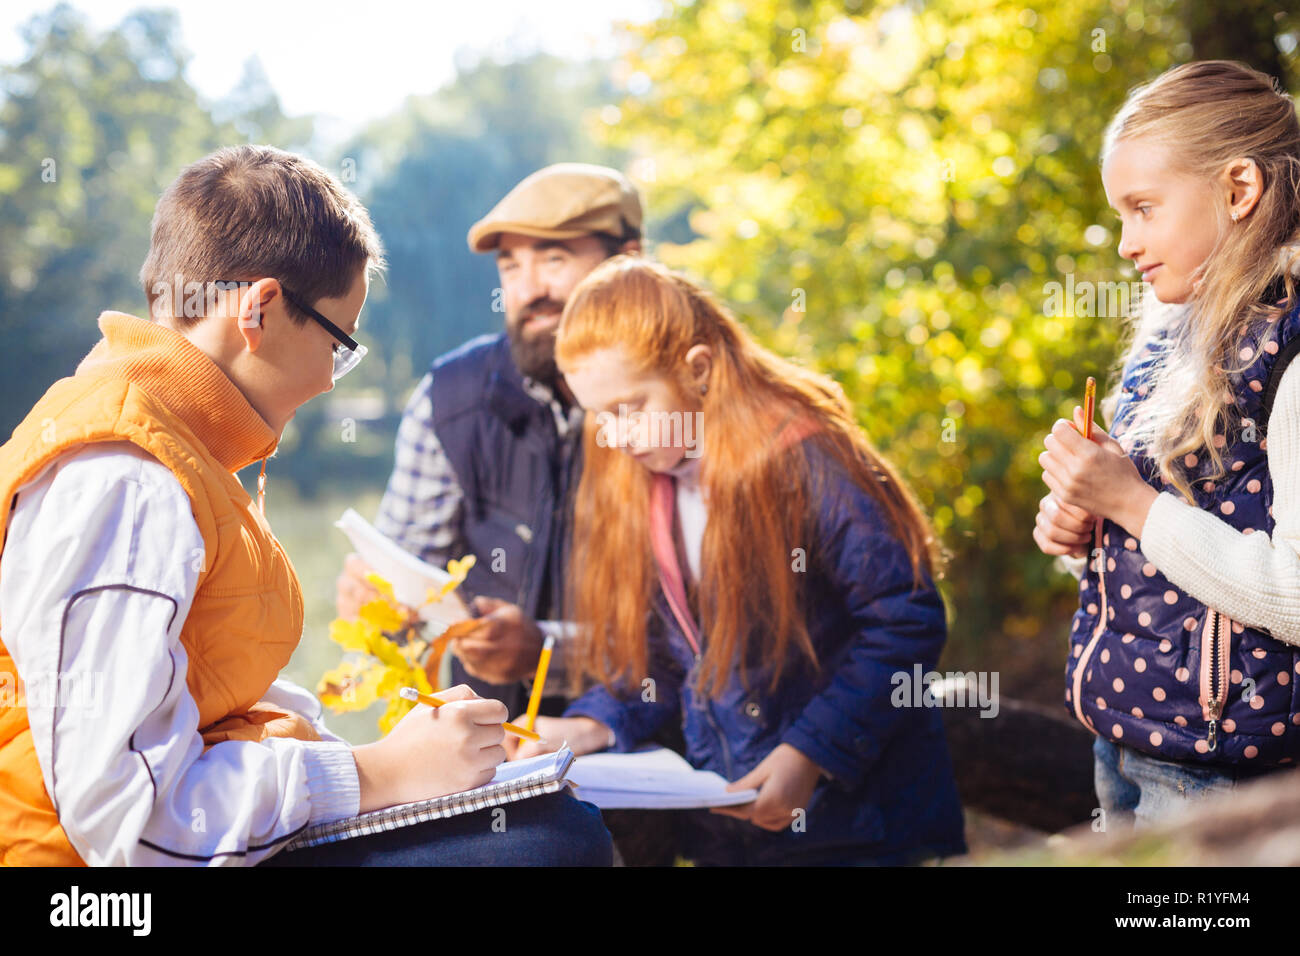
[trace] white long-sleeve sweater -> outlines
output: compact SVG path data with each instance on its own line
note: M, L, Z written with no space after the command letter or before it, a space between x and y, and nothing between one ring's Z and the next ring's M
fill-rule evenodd
M90 865L247 865L273 854L304 826L355 815L360 799L358 774L350 746L323 726L320 703L308 691L278 680L262 698L300 713L315 725L321 741L274 738L262 742L224 741L204 751L197 706L186 685L187 655L179 636L194 595L205 548L185 491L166 466L131 444L114 442L86 446L68 453L18 491L0 564L0 616L5 644L26 687L27 714L44 783L71 844Z
M1268 423L1266 452L1274 490L1273 511L1275 526L1271 536L1258 531L1246 535L1208 511L1189 504L1171 492L1161 492L1153 502L1143 529L1126 529L1140 537L1139 549L1171 582L1197 600L1248 626L1265 629L1277 640L1300 646L1300 363L1292 363L1282 375ZM1078 578L1082 577L1088 559L1063 557L1060 562Z

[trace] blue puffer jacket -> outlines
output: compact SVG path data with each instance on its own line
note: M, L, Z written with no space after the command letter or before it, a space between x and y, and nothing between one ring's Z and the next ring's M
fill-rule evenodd
M822 670L814 674L804 655L792 655L776 693L768 693L771 670L763 665L747 669L747 691L735 674L719 699L709 700L691 690L699 660L659 589L649 630L653 700L643 700L640 685L625 699L598 685L571 704L564 715L596 718L615 730L617 751L627 751L652 738L670 719L681 722L688 762L734 781L750 771L780 743L791 744L832 776L820 782L806 808L805 829L771 832L718 815L702 814L697 821L721 838L744 837L748 862L777 863L963 854L963 817L938 709L893 706L894 675L933 670L947 636L943 602L930 579L913 591L912 570L905 548L890 532L882 508L809 440L803 443L814 470L826 478L819 498L818 535L808 554L805 607L811 608L807 624Z
M1137 541L1119 526L1108 520L1098 523L1093 557L1080 584L1081 602L1073 622L1065 704L1085 726L1106 738L1162 759L1263 769L1292 762L1300 751L1300 715L1296 679L1300 672L1300 649L1273 639L1267 631L1239 623L1174 586L1143 554ZM1236 399L1221 447L1228 473L1216 482L1208 482L1208 454L1186 456L1196 504L1243 533L1272 534L1275 525L1265 426L1280 372L1300 342L1300 311L1292 311L1276 323L1258 322L1241 351L1246 370L1229 378ZM1120 439L1149 391L1150 374L1166 340L1157 337L1126 366L1111 433ZM1165 487L1154 462L1138 449L1129 451L1141 475L1157 490L1177 493Z

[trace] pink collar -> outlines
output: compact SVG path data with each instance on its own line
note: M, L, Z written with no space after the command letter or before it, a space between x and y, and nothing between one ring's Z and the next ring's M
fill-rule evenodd
M652 479L650 519L651 544L658 570L661 585L673 614L697 657L701 652L698 623L690 615L682 571L678 561L673 539L676 489L674 479L667 474L655 473Z

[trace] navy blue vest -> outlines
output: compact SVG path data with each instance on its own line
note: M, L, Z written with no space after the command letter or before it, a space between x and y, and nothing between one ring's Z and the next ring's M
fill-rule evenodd
M1300 650L1200 602L1169 581L1142 553L1139 542L1111 520L1102 521L1099 545L1080 584L1080 605L1073 622L1067 671L1066 705L1085 726L1108 739L1167 760L1265 768L1293 762L1300 750ZM1240 350L1247 369L1228 378L1235 397L1226 431L1218 439L1228 472L1217 481L1208 481L1208 454L1185 456L1196 505L1243 533L1273 534L1273 483L1268 469L1266 424L1281 372L1300 346L1300 311L1294 309L1276 323L1258 322ZM1148 394L1159 340L1149 343L1126 366L1111 433L1120 439ZM1172 486L1166 487L1154 462L1139 449L1128 450L1143 478L1156 490L1179 494Z
M478 337L437 359L432 366L432 401L435 432L456 474L463 495L462 532L467 550L478 558L463 587L469 596L485 595L515 603L536 620L558 618L562 615L562 589L571 520L571 493L581 469L581 428L560 439L551 407L528 395L510 353L505 333Z

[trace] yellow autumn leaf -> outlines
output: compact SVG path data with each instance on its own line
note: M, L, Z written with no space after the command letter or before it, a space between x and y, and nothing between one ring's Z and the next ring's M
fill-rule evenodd
M365 603L360 610L360 619L371 625L378 631L396 631L401 629L405 623L404 617L387 600L378 599Z
M322 704L339 713L364 710L378 699L379 675L367 662L352 660L343 662L340 666L326 673L318 684L317 692Z
M397 604L390 583L372 571L366 578L383 595L362 606L358 618L352 621L336 620L330 624L330 637L347 651L367 655L361 660L347 660L321 678L318 690L322 703L336 711L364 710L379 700L389 701L388 707L379 721L381 731L387 733L412 705L397 696L402 687L413 687L423 694L435 694L438 671L450 634L434 640L415 639L408 620ZM472 554L448 563L450 580L443 589L431 588L427 596L430 603L440 600L462 583L477 560ZM387 634L395 632L407 632L412 638L401 645Z
M408 666L408 662L403 655L400 647L392 640L382 634L376 634L369 642L369 652L384 665L391 667L404 668Z
M381 677L378 684L378 692L381 697L388 699L396 696L402 687L412 686L414 682L410 675L409 668L388 666L383 668Z
M400 649L408 662L413 665L418 661L428 647L427 642L417 639L413 639Z
M391 599L396 600L391 583L376 572L370 571L365 575L365 580L378 590L381 594Z
M382 733L386 735L412 708L415 704L402 698L395 698L389 702L388 708L379 720L379 727Z
M438 689L429 680L423 667L414 667L411 673L413 684L422 694L433 695Z
M370 623L364 620L347 621L336 619L330 623L329 634L330 639L342 646L346 651L364 652L368 650L370 638L375 629Z
M459 560L454 559L448 562L446 569L451 578L440 587L431 588L426 592L425 605L434 604L440 601L465 581L469 571L476 563L476 555L470 554Z
M470 554L458 560L454 559L448 562L447 570L449 574L459 582L463 582L466 578L470 569L476 564L476 555Z

